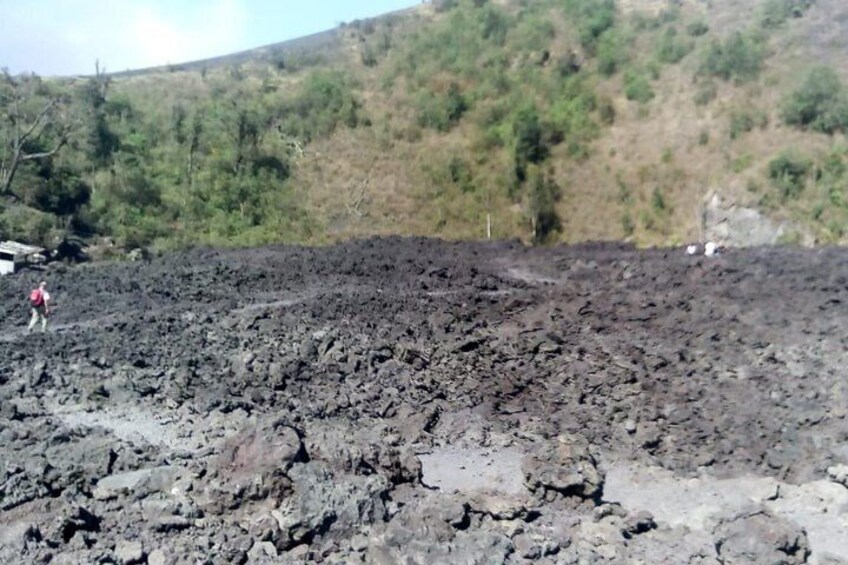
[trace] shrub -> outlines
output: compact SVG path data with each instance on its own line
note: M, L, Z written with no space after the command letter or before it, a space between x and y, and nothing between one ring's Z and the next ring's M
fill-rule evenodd
M832 69L825 67L817 67L812 70L798 89L789 96L783 104L782 115L785 123L820 132L831 134L837 131L844 131L848 125L848 95L840 79Z
M551 176L542 174L537 171L533 171L531 182L530 200L529 204L532 224L534 229L533 240L535 244L544 244L551 240L553 236L560 232L562 228L562 224L556 209L556 204L561 195L560 189Z
M552 40L555 36L555 29L547 14L527 16L520 18L514 32L514 38L513 43L518 49L526 51L539 51L548 48ZM509 25L505 17L500 16L505 26Z
M611 125L615 122L616 114L615 107L612 100L605 96L601 96L598 101L598 111L601 123L605 125Z
M419 113L418 118L418 124L422 127L428 127L443 131L447 131L457 124L469 107L466 99L456 83L451 83L446 92L440 96L429 92L422 92L418 98Z
M612 107L599 108L595 94L586 85L575 78L565 84L549 111L549 126L544 128L544 139L548 145L554 145L566 140L571 155L576 156L585 155L590 141L597 135L598 127L592 113L597 109L601 112L607 112L607 119L615 119L609 113Z
M377 65L379 61L376 50L372 45L366 43L362 48L360 54L361 61L365 66L369 67L373 67Z
M704 35L709 32L709 26L703 20L699 20L689 24L687 27L687 32L690 36L697 37Z
M760 23L765 28L775 28L780 26L786 22L789 18L798 18L802 17L808 8L813 4L815 0L766 0L762 8Z
M567 54L558 58L555 63L555 69L556 73L559 78L567 78L580 72L581 68L581 63L576 53L572 51Z
M628 237L632 236L635 231L635 223L632 216L629 211L628 212L624 212L621 219L622 227L625 236Z
M490 7L486 7L482 14L482 38L499 46L504 44L511 24L509 19L504 12L498 9Z
M625 75L625 96L630 100L642 103L645 103L654 98L655 94L648 80L642 75L629 70Z
M675 28L669 28L666 32L661 35L656 47L656 55L658 60L663 63L675 64L679 62L687 55L691 52L694 47L691 41L680 39Z
M526 177L526 169L528 164L532 163L536 164L542 162L548 155L549 150L544 138L543 130L536 107L532 104L522 107L517 113L513 122L513 132L515 139L514 155L516 178L522 182Z
M459 187L462 192L466 193L474 191L475 187L472 181L472 174L471 169L467 162L458 156L453 156L448 163L448 177L451 183Z
M359 123L359 103L354 96L350 80L342 72L322 71L308 75L298 93L283 105L282 112L285 117L284 130L306 141L332 133L340 123L355 128Z
M762 111L747 109L738 109L731 112L729 130L729 135L731 139L735 139L744 133L750 132L756 127L763 128L767 125L768 121L766 114Z
M652 193L651 200L651 205L654 211L659 214L664 212L667 210L667 206L664 195L659 187L655 187Z
M813 167L810 159L792 151L785 151L769 162L768 169L768 175L775 187L779 190L781 198L784 200L797 198L803 190L808 175Z
M707 51L699 72L712 76L741 83L753 80L758 76L761 69L765 53L763 38L755 35L746 35L738 32L723 41L713 41Z
M702 106L708 104L717 97L718 89L716 83L710 80L705 81L699 81L695 90L694 101L697 105Z
M440 13L447 12L456 8L459 4L459 0L436 0L433 2L433 6L436 12Z
M732 160L731 165L731 170L735 173L740 173L745 170L751 165L753 161L753 157L749 154L743 154Z
M622 63L626 61L626 43L623 37L615 30L607 30L601 37L598 44L597 49L598 71L604 75L610 76L616 73Z
M616 20L616 0L566 0L565 5L566 14L576 22L581 43L589 52L593 53L600 37L608 30L614 27Z

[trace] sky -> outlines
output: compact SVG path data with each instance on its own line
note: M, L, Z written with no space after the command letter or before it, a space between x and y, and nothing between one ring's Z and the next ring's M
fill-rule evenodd
M13 73L34 72L43 76L94 74L96 60L108 72L185 62L227 54L302 36L332 28L342 23L374 16L420 4L422 0L0 0L0 65Z

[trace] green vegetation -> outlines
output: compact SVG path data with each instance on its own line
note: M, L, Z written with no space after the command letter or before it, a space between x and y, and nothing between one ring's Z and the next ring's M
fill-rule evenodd
M815 0L766 0L762 7L762 13L760 22L763 28L776 28L782 25L789 19L802 17L806 11L813 4Z
M848 93L839 77L832 69L825 67L817 67L812 69L800 87L787 98L783 104L782 115L786 123L819 132L831 134L837 131L844 131L848 125Z
M663 63L674 64L679 62L694 49L694 42L681 38L674 27L669 27L661 36L656 48L656 55L658 60Z
M768 125L768 116L761 110L749 107L733 109L730 114L729 135L730 139L735 139L739 137L743 134L751 131L756 128L763 129Z
M812 169L812 161L807 157L793 151L785 151L769 162L768 169L768 174L773 184L778 190L782 200L798 198L805 187L809 175Z
M633 70L629 70L624 76L625 86L625 95L630 100L638 102L645 103L654 98L655 94L650 84L645 76Z
M641 244L660 244L692 237L691 209L681 203L708 184L755 187L743 196L810 224L825 241L840 237L848 217L844 150L822 150L848 122L848 94L835 70L815 67L793 93L782 67L780 34L810 7L810 0L766 0L730 33L710 27L711 16L685 4L656 13L613 0L438 0L412 16L361 20L340 27L338 46L300 53L274 48L252 60L198 68L188 63L145 76L118 78L98 73L85 79L52 80L5 76L0 87L0 184L0 236L48 244L65 235L108 236L122 246L178 247L202 244L249 245L270 242L318 242L367 233L396 231L454 237L483 237L488 216L492 218L496 237L519 237L535 243L625 236ZM31 126L45 112L31 137L15 144L15 131ZM613 222L597 214L598 202L614 201ZM798 143L803 138L805 154L779 148ZM792 127L781 130L771 116Z
M602 36L616 25L616 0L565 0L564 5L565 12L576 24L578 34L582 46L591 52L595 50Z
M549 174L542 174L537 170L533 170L530 181L530 200L529 207L534 243L541 244L549 242L552 238L562 230L562 224L555 207L561 196L561 190Z
M737 32L724 40L714 40L707 51L701 66L701 73L737 83L750 82L759 76L765 55L764 38L759 35L751 33L745 34Z
M699 37L704 35L708 33L710 28L707 23L702 20L697 20L690 23L687 27L687 33L691 36L695 37Z

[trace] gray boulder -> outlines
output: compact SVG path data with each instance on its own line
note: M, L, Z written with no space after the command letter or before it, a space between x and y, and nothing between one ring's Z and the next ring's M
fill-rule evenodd
M714 530L713 537L720 561L726 565L793 565L806 563L811 551L806 533L803 529L783 518L774 515L766 510L754 507L735 512L720 519Z
M380 475L362 476L334 474L323 462L312 462L296 465L289 471L294 491L277 509L270 512L278 524L279 529L276 533L275 545L282 552L302 543L307 543L331 530L337 535L345 536L354 534L362 526L385 520L386 514L384 499L390 487L389 481Z
M527 488L536 493L546 494L552 491L568 497L572 496L587 499L594 499L601 496L604 476L598 468L596 460L590 451L589 443L584 437L574 434L560 436L555 440L537 445L532 455L525 458L522 467Z

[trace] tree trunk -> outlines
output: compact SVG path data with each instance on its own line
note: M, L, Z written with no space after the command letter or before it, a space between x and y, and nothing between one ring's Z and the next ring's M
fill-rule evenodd
M11 186L21 159L21 151L18 146L14 151L9 167L4 173L4 177L2 179L2 193L7 196L11 191Z

